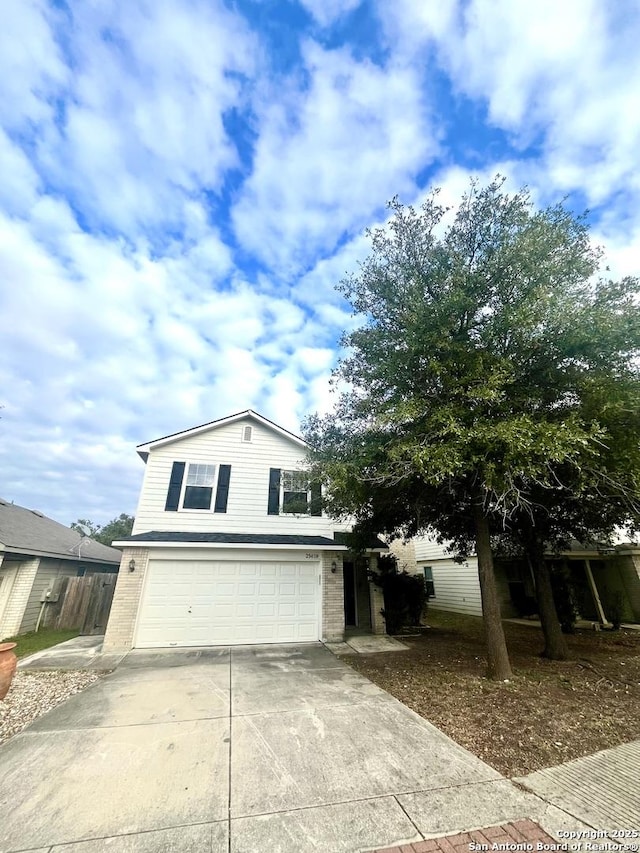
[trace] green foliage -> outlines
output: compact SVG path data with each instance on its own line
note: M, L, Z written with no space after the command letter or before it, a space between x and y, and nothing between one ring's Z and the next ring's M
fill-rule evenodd
M426 610L427 600L426 585L422 576L409 574L405 571L398 573L396 559L389 554L378 558L378 572L371 572L372 580L383 590L384 598L384 608L382 613L385 618L387 634L398 634L406 625L419 626Z
M326 509L337 515L355 514L361 525L376 522L379 530L409 534L429 526L467 550L475 537L470 508L479 501L498 530L522 513L531 516L532 507L570 497L574 504L591 495L615 496L613 512L621 523L638 517L640 406L637 359L640 343L640 318L634 300L639 284L629 277L619 282L596 278L601 253L590 245L585 221L558 205L536 212L526 189L513 195L503 194L501 178L481 189L474 183L447 227L446 212L433 193L419 211L393 200L389 224L370 233L372 251L358 272L339 286L362 323L342 339L349 353L337 368L336 378L350 384L330 416L306 421L305 436L315 448L315 472L327 485ZM565 535L564 509L557 514ZM569 513L578 528L576 508ZM584 526L594 523L594 512Z
M93 538L100 530L100 526L87 519L78 519L77 521L70 524L71 529L75 530L84 536L85 535Z
M606 536L618 525L637 525L640 517L640 313L637 309L638 280L630 278L615 282L597 276L602 253L590 244L585 218L574 216L561 205L535 211L528 190L506 195L499 177L482 189L474 182L453 216L440 205L435 191L419 210L391 201L389 223L369 233L372 251L357 272L339 285L361 324L342 338L348 354L335 370L335 380L347 383L331 416L307 419L304 434L315 449L313 475L324 480L328 513L354 517L359 528L405 536L433 530L463 553L476 549L485 612L491 677L508 677L508 664L500 620L489 537L510 535L526 549L582 537L594 528Z
M134 517L125 513L121 513L117 518L115 518L103 526L97 525L90 521L85 519L80 519L76 522L71 523L71 528L89 536L96 541L106 545L111 546L112 542L121 538L125 538L131 535L134 522Z

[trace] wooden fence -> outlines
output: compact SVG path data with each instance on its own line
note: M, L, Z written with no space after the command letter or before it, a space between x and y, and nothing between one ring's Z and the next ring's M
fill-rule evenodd
M40 626L56 629L79 629L82 635L101 634L105 632L114 593L117 576L115 573L98 573L79 577L69 577L62 580L57 601L46 604Z

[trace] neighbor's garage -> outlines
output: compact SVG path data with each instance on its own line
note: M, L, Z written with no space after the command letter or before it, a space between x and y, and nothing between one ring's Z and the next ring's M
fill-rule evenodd
M296 562L260 560L220 561L188 560L151 559L148 566L138 618L135 644L137 648L307 642L320 640L321 587L319 562Z

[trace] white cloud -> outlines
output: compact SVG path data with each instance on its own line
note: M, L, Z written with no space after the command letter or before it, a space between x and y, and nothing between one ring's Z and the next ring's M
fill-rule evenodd
M34 505L65 522L84 514L104 522L121 511L133 511L140 479L134 448L136 443L249 407L257 408L293 430L319 392L314 380L326 383L333 350L317 344L317 324L311 325L304 311L289 300L256 291L241 279L222 289L210 285L202 263L202 245L213 246L214 265L225 271L229 262L214 230L202 223L182 253L154 259L141 248L133 251L122 241L84 233L66 204L42 196L29 224L0 217L0 277L12 286L3 289L0 304L3 317L11 318L3 334L6 353L0 372L0 384L4 391L0 459L8 498ZM88 492L85 484L93 481L100 484Z
M415 172L433 157L437 147L417 73L412 69L390 65L384 69L366 61L356 61L347 49L327 51L312 41L304 45L305 68L309 76L308 88L289 87L279 99L267 98L257 107L260 133L255 152L253 173L247 181L232 216L240 242L285 277L302 270L318 253L333 252L342 233L356 233L368 223L371 213L396 193L408 192L414 185Z
M362 0L300 0L301 3L313 17L321 26L327 27L361 5Z
M548 0L534 4L504 0L473 0L469 3L426 4L413 0L401 0L392 14L381 7L389 37L395 39L395 49L404 56L416 56L432 50L450 77L455 90L487 103L491 123L510 132L515 144L523 149L535 140L542 139L544 181L557 191L583 190L590 204L599 204L618 188L640 189L636 160L640 142L640 57L637 46L640 35L640 10L631 4L616 6L593 0L569 0L563 4Z
M4 0L2 11L2 25L0 32L0 122L12 131L22 130L31 122L51 121L54 111L54 99L60 89L70 81L70 71L65 62L54 36L54 27L63 25L61 13L56 11L44 0Z
M384 66L367 59L362 35L346 29L356 0L304 1L328 43L344 45L330 50L297 31L303 61L287 66L252 22L219 0L133 0L129 4L79 3L65 7L45 0L7 0L0 37L0 267L3 358L0 364L0 459L4 496L65 521L86 515L101 523L135 507L143 467L133 449L140 442L252 406L294 432L307 412L332 408L329 380L340 332L359 322L334 287L370 253L364 229L386 219L385 202L397 193L404 202L421 202L425 172L442 188L441 201L455 205L468 186L468 169L443 148L449 104L438 104L427 75L435 56L456 91L488 107L491 123L507 131L515 146L500 163L487 154L478 169L482 182L500 171L510 176L510 189L528 182L541 205L557 201L566 191L583 192L596 209L596 238L605 241L616 276L635 270L640 246L637 158L639 143L637 18L591 0L581 4L429 3L407 0L378 5L387 40Z
M44 3L15 4L8 33L13 37L8 51L0 56L0 76L11 84L7 106L9 126L20 115L39 125L39 139L35 149L38 168L48 181L71 192L78 207L94 224L128 230L137 225L181 224L185 198L221 189L224 173L238 165L238 154L224 126L224 113L242 101L241 75L252 74L255 66L255 41L244 21L217 3L140 0L115 7L108 4L76 4L70 8L71 22L61 12L53 14ZM21 111L19 93L30 92ZM68 55L61 53L64 41Z
M7 134L0 127L0 173L3 177L0 181L0 207L12 215L20 216L27 214L30 208L36 201L39 185L39 178L22 149L13 143Z

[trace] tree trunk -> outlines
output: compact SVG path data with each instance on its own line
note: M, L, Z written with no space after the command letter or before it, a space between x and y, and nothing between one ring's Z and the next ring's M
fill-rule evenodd
M488 667L487 676L493 680L503 680L511 678L512 673L501 618L500 606L496 586L488 523L481 503L474 503L474 519L476 534L476 549L487 649Z
M530 543L530 552L529 556L533 572L536 588L536 595L543 634L545 641L543 656L552 660L566 660L570 657L569 650L558 617L554 600L549 569L544 560L544 549L542 544L532 539Z

